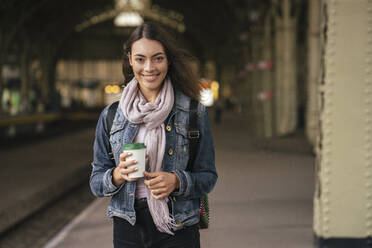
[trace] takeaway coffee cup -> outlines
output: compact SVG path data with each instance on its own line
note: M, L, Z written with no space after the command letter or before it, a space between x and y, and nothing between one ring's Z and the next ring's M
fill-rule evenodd
M142 143L130 143L132 144L128 144L124 145L122 149L123 151L132 153L132 155L128 157L127 158L128 161L135 160L137 160L138 163L134 165L127 167L130 168L136 167L139 169L138 170L132 173L128 174L129 179L130 178L137 178L144 177L143 173L145 172L146 162L146 146Z

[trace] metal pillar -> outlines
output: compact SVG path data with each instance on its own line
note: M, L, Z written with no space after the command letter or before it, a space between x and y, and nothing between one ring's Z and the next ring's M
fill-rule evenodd
M308 2L308 19L309 23L308 28L308 64L307 87L307 95L306 118L306 133L308 141L314 146L316 142L316 137L319 130L318 125L319 121L318 98L318 87L320 76L321 59L320 46L320 34L321 0L313 0Z
M295 131L297 124L297 93L296 64L296 25L297 21L296 16L290 11L292 6L294 3L288 0L281 1L273 1L277 4L278 10L275 17L276 27L276 59L275 63L276 69L276 90L275 92L277 125L276 130L278 135L284 135Z
M263 91L262 78L262 72L257 69L251 72L249 83L250 83L251 110L252 116L252 128L256 136L260 137L264 137L264 118L263 114L264 114L262 101L259 98L259 94ZM251 34L251 58L253 62L257 64L262 58L263 42L263 33L259 30Z
M320 141L317 147L317 171L316 190L314 198L314 229L317 247L330 248L372 247L372 58L372 0L331 0L323 3L325 25L323 77L320 87Z
M265 18L264 29L263 52L262 56L264 61L272 61L272 40L271 29L272 31L271 22L272 15L271 10ZM273 123L274 123L273 116L273 108L272 99L269 99L263 102L263 112L264 134L265 137L270 137L274 136ZM272 93L273 89L273 73L271 69L264 71L262 76L263 92L268 92Z

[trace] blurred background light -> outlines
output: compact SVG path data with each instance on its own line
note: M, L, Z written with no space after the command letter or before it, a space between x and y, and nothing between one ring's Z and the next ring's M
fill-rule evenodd
M212 90L209 88L205 88L207 89L202 89L200 92L200 101L204 106L209 107L213 105L214 103L214 99Z
M213 94L213 98L215 102L219 97L219 83L217 81L213 81L212 83L211 81L211 90Z
M138 12L122 12L117 16L115 17L114 22L115 25L121 27L129 27L138 26L142 24L143 23L143 19L139 14Z
M105 93L108 94L116 94L120 93L120 87L117 85L106 85L104 89Z

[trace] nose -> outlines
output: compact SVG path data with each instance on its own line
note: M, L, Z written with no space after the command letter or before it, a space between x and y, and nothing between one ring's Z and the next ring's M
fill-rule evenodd
M145 63L144 70L147 71L152 71L153 69L153 64L151 60L147 60Z

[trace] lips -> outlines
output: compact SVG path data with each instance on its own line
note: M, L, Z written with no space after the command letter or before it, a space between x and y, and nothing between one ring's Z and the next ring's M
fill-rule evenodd
M160 73L158 74L144 75L142 75L145 80L148 81L152 81L156 80Z

